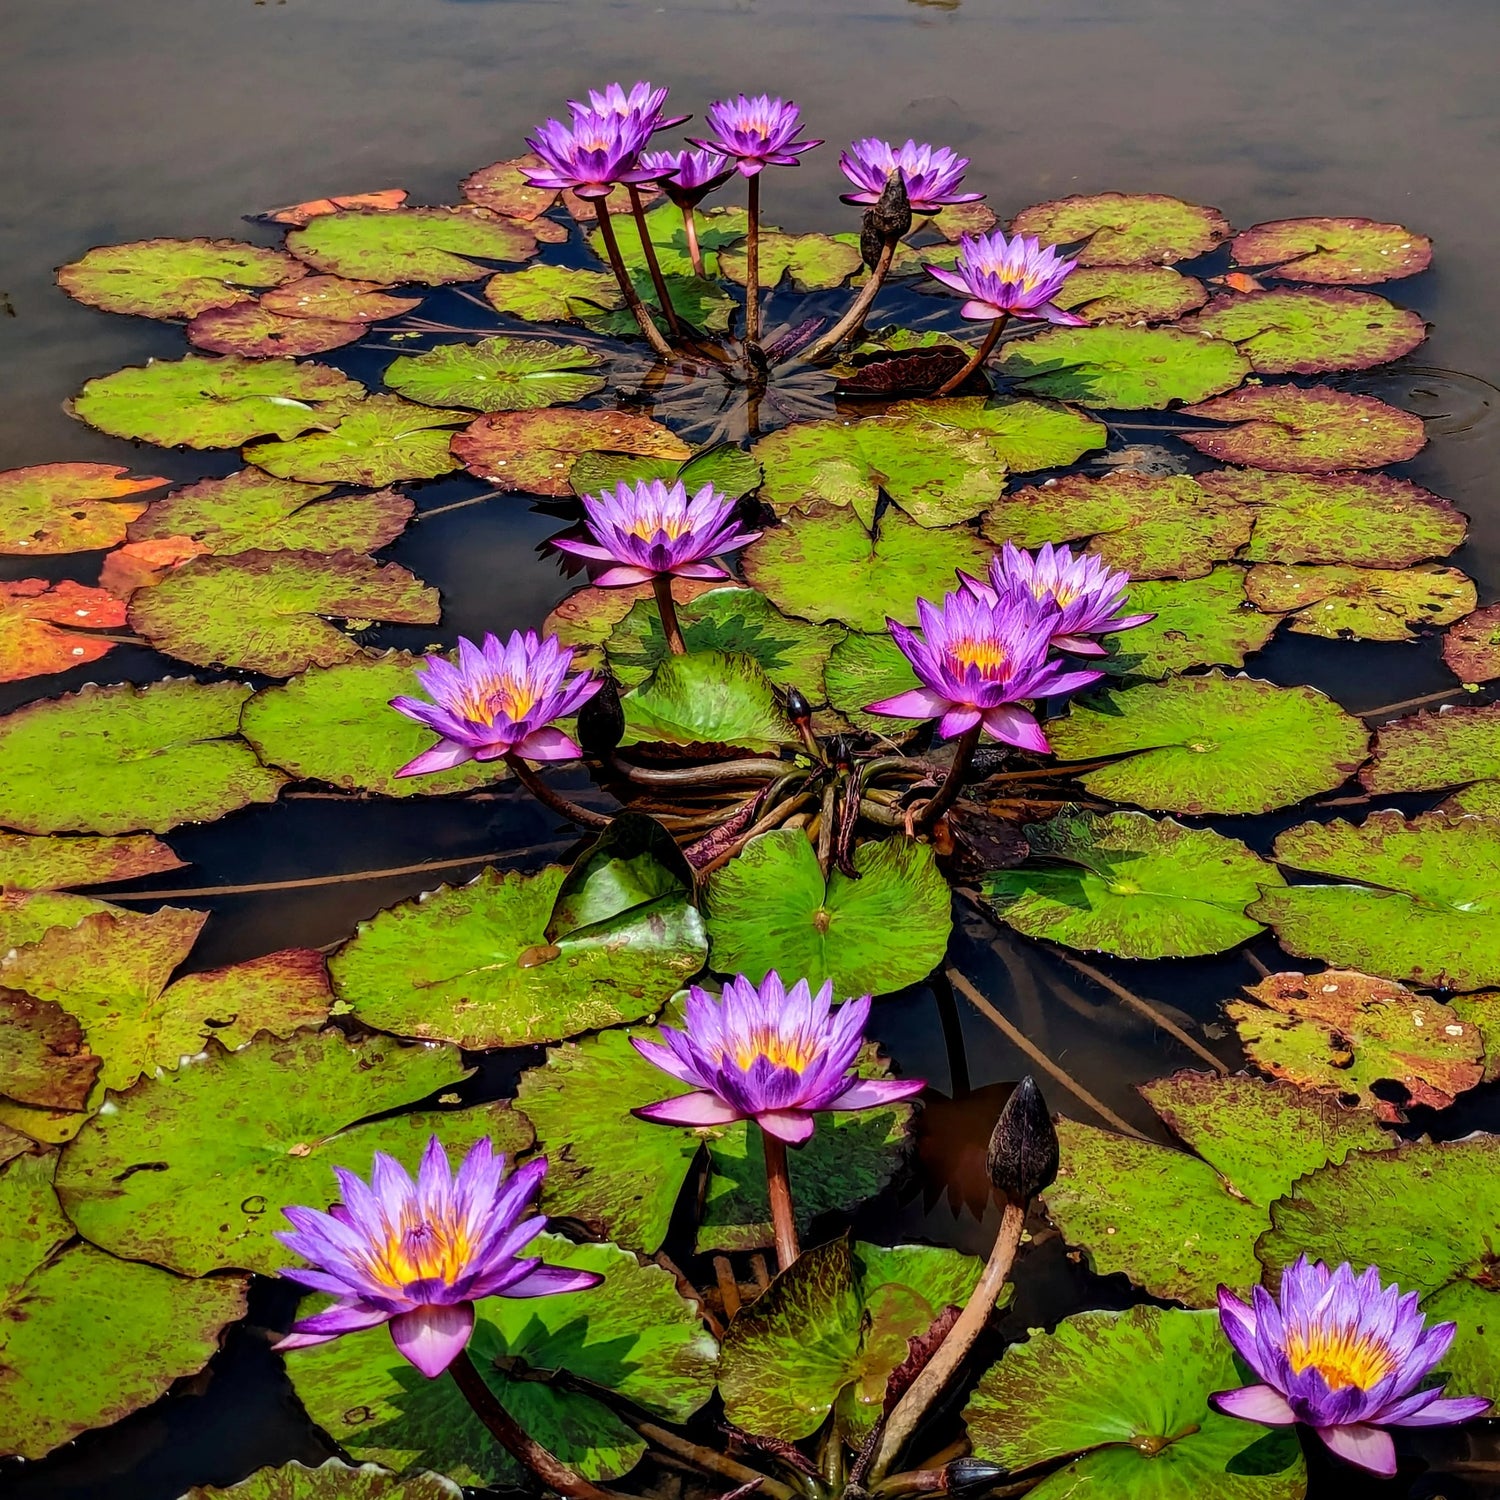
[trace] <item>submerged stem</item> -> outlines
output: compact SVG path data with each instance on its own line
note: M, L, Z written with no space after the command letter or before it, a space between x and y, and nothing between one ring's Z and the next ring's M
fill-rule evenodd
M664 357L671 357L672 351L636 291L622 257L606 198L596 199L597 220L608 258L626 303L647 342L656 353Z
M662 313L672 337L678 339L682 338L682 328L669 294L647 224L645 210L639 187L628 183L627 188L634 218L638 231L647 267Z
M748 218L746 245L746 275L745 342L758 343L760 337L759 268L760 173L747 178Z
M581 807L556 791L518 755L513 752L505 757L506 764L519 781L542 803L555 812L583 826L597 828L607 827L611 821L609 817Z
M1008 314L1004 314L994 320L989 331L968 362L933 394L938 397L949 395L964 384L974 372L980 369L994 348L1008 320Z
M686 240L694 275L700 279L706 279L703 260L697 233L695 207L683 204L682 211Z
M673 655L686 655L687 651L678 620L671 590L671 574L662 573L653 576L653 588L667 646Z
M898 240L890 239L883 245L880 256L865 286L847 312L833 327L800 353L799 358L805 361L811 361L831 352L862 325L864 317L880 290L893 262L898 244Z
M797 1259L800 1253L789 1180L786 1143L762 1127L761 1132L763 1141L768 1191L771 1209L779 1271L784 1273Z

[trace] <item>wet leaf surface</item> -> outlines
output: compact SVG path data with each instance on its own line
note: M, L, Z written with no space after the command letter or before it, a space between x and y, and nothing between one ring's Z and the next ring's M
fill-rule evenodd
M1362 218L1302 218L1260 223L1234 237L1232 256L1237 265L1264 268L1282 279L1328 285L1366 285L1413 275L1427 269L1432 255L1432 241L1401 226Z
M528 222L536 219L558 200L557 190L533 187L522 171L523 167L541 167L542 159L534 153L526 152L516 157L496 162L472 173L463 180L460 187L465 199L481 207L513 219Z
M116 643L82 632L117 628L124 625L125 604L102 589L88 587L66 580L50 585L44 579L21 579L9 584L0 580L0 683L64 671L102 658Z
M501 336L472 344L442 345L421 355L398 358L385 370L385 384L411 400L435 407L451 405L484 412L525 410L578 401L604 388L606 378L597 372L602 357L583 347L536 339Z
M1113 654L1101 665L1110 673L1160 679L1199 665L1242 667L1246 657L1264 647L1279 623L1255 610L1245 597L1244 570L1231 566L1217 566L1205 577L1181 581L1132 581L1128 595L1130 611L1155 614L1155 620L1104 640Z
M664 657L648 677L623 699L625 730L623 744L661 743L679 746L730 746L753 752L772 752L783 746L801 745L800 737L778 699L772 681L756 659L715 649Z
M219 354L231 354L254 358L305 356L327 351L358 341L367 331L366 323L305 315L287 316L268 309L254 300L200 313L187 327L188 341L196 348Z
M484 296L496 310L524 320L540 322L567 321L581 322L598 316L601 310L611 310L624 306L619 284L612 273L550 264L537 264L517 272L501 273L491 278L484 288Z
M191 319L210 309L226 308L251 300L254 292L279 286L305 275L305 266L283 251L232 240L199 239L157 239L93 248L81 259L61 268L56 275L63 290L80 302L110 312L162 319Z
M1372 794L1431 790L1500 780L1500 705L1492 704L1479 707L1449 707L1434 713L1422 713L1388 722L1378 729L1373 759L1361 774L1361 781Z
M1189 259L1213 249L1230 234L1229 224L1219 211L1160 194L1126 194L1112 192L1063 198L1022 209L1012 220L1011 233L1038 236L1043 243L1068 244L1086 240L1076 257L1082 266L1144 265Z
M103 1061L88 1048L79 1020L51 1000L38 999L14 989L0 989L0 1074L4 1079L5 1097L19 1103L60 1111L83 1110Z
M1473 582L1457 569L1427 563L1402 570L1332 566L1290 566L1263 563L1251 569L1245 583L1247 596L1262 611L1289 616L1290 631L1334 639L1347 638L1386 641L1411 641L1422 627L1440 627L1472 612L1478 599Z
M366 323L399 317L421 306L422 297L404 297L389 295L383 283L349 279L328 275L306 275L293 283L262 293L259 300L261 308L284 317Z
M410 283L437 285L476 280L488 273L492 262L524 262L537 253L537 238L527 226L477 208L350 209L316 217L287 236L287 250L317 271L354 279L365 279L389 285Z
M180 868L185 864L169 847L147 834L116 838L82 837L40 837L0 833L0 891L45 891L131 880Z
M1201 282L1164 266L1105 266L1081 267L1071 273L1055 300L1057 305L1087 319L1090 324L1111 323L1151 323L1172 321L1203 306L1209 296Z
M143 501L125 498L161 487L169 481L153 477L131 478L123 467L111 464L55 463L0 472L0 555L51 555L105 548L124 540L127 526L146 509Z
M923 425L911 434L928 452L972 434L984 438L996 456L1013 474L1066 466L1092 450L1106 447L1109 430L1099 421L1071 407L1050 402L1004 396L945 398L942 402L902 401L890 408L892 418L913 418Z
M1500 605L1491 605L1475 611L1447 632L1443 645L1443 660L1460 680L1467 683L1488 682L1500 677Z
M458 469L461 463L449 449L454 436L450 429L469 420L469 412L430 407L389 395L376 395L344 415L332 429L310 432L287 441L261 441L244 449L245 460L279 477L317 483L344 483L374 488L405 480L434 478Z

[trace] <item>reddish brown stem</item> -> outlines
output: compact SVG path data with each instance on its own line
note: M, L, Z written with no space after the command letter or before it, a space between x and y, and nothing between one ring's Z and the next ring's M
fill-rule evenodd
M760 173L748 178L748 219L746 245L746 277L745 342L758 343L760 337L759 268Z
M657 574L653 579L653 588L667 646L673 655L686 655L687 649L681 631L672 594L670 574Z
M796 1260L800 1253L789 1179L786 1143L762 1127L766 1171L779 1271L784 1273Z
M606 250L608 260L620 286L622 295L647 342L656 353L664 357L671 357L672 351L637 293L621 254L606 198L596 199L597 221Z
M583 826L595 828L607 827L611 821L609 817L578 806L552 788L518 755L512 753L505 757L507 766L527 790L550 809Z
M702 280L706 277L696 226L696 213L693 207L684 205L682 211L687 244L694 275Z
M916 821L916 827L932 827L956 799L979 742L983 723L977 723L960 736L951 765L937 794L922 807Z
M890 270L899 242L892 238L883 245L880 256L865 286L846 313L835 326L802 351L797 358L803 361L813 361L831 352L846 338L860 327L869 308L878 294Z
M647 224L645 210L639 187L628 183L627 188L647 267L662 313L672 337L681 340L682 328L668 292Z
M964 384L972 374L981 368L998 341L1008 319L1008 315L1002 315L993 322L989 331L968 362L933 394L938 397L949 395Z

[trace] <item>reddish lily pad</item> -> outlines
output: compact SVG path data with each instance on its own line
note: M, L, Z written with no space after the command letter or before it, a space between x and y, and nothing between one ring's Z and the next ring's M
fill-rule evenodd
M1272 386L1245 389L1183 409L1183 414L1233 425L1224 429L1183 431L1183 439L1205 455L1227 462L1279 471L1329 473L1345 469L1371 469L1408 460L1423 448L1427 437L1422 419L1369 396L1350 394L1321 387Z
M1112 323L1151 323L1172 321L1203 306L1209 295L1201 282L1165 266L1105 266L1081 267L1070 274L1054 301L1058 305L1086 319L1089 324Z
M382 565L360 554L251 550L226 557L198 557L131 599L130 624L162 651L198 666L223 665L279 677L356 658L359 644L328 621L330 616L346 620L431 625L440 619L439 593L393 562Z
M597 369L603 362L600 355L582 346L524 337L498 336L472 344L444 344L417 356L398 358L386 370L384 380L390 388L416 402L433 406L453 405L483 412L528 410L575 402L601 390L607 382Z
M1448 631L1443 644L1443 660L1461 681L1467 683L1482 683L1500 678L1500 605L1490 605L1476 611Z
M315 354L353 343L366 334L366 323L308 316L288 316L269 310L257 301L246 301L227 308L212 309L196 316L187 326L187 338L193 346L213 353L242 355L249 358L292 357Z
M583 452L606 451L680 460L690 457L691 449L666 428L644 416L618 411L548 410L494 413L483 416L452 438L452 453L473 473L495 484L499 489L548 496L571 496L568 474L573 459Z
M1044 243L1069 244L1085 241L1075 257L1082 266L1147 265L1189 259L1210 251L1230 235L1230 225L1217 209L1194 205L1166 195L1108 193L1067 197L1023 209L1012 221L1012 233L1038 236Z
M261 308L288 318L306 318L345 322L367 323L397 317L414 310L421 305L422 297L404 297L389 295L383 283L348 279L330 275L308 275L290 284L264 292L259 299Z
M1378 729L1374 758L1361 774L1361 782L1374 794L1444 789L1479 782L1500 781L1500 703L1479 707L1449 707L1435 713L1423 713L1389 722Z
M115 838L91 837L47 837L0 833L0 891L49 891L129 880L181 868L186 864L169 847L147 834Z
M1363 218L1307 218L1265 222L1235 236L1232 248L1232 261L1288 280L1331 285L1367 285L1414 275L1428 268L1432 253L1432 240L1397 224L1383 223Z
M1485 1050L1478 1027L1461 1019L1450 1007L1396 983L1353 971L1332 969L1316 974L1274 973L1246 991L1255 1003L1235 1001L1225 1007L1252 1062L1274 1076L1371 1110L1380 1119L1397 1124L1405 1119L1405 1107L1444 1108L1483 1079Z
M1461 619L1473 610L1478 599L1473 582L1459 570L1430 563L1402 569L1262 564L1251 569L1246 581L1246 595L1261 610L1290 616L1291 631L1334 639L1349 638L1388 641L1411 641L1421 626L1436 627Z
M101 565L100 584L117 597L128 600L137 589L153 585L168 573L190 559L208 553L207 547L186 537L171 536L163 538L128 543L107 554Z
M170 481L154 477L131 478L120 465L91 463L55 463L0 472L0 555L52 555L110 547L125 539L127 525L142 513L146 503L123 498L158 488Z
M450 450L451 434L446 430L470 419L470 412L424 406L393 395L376 395L356 406L330 430L309 432L287 441L261 441L244 449L245 459L277 477L375 487L405 480L439 477L460 467Z
M529 227L480 208L425 207L389 210L353 209L320 216L288 234L287 249L301 261L324 273L391 284L415 283L437 285L474 280L488 274L490 261L524 261L537 253L537 238Z
M931 230L938 233L950 242L956 242L964 235L975 235L988 233L994 229L998 221L994 211L984 203L976 201L949 206L929 216L915 220L912 233ZM925 248L922 253L929 253Z
M253 217L264 222L299 227L320 216L335 213L342 209L362 208L388 210L400 208L408 197L407 189L393 188L364 193L334 196L311 200L266 211Z
M125 604L104 590L66 580L50 585L44 579L24 579L11 583L0 582L0 682L14 681L67 670L100 659L117 643L82 632L118 628L125 622Z
M17 990L0 988L0 1071L6 1098L35 1107L60 1111L82 1111L103 1061L88 1048L78 1019L50 1000L38 999Z
M479 206L518 221L527 222L537 219L558 200L558 190L532 186L521 168L542 166L542 159L534 153L528 153L491 164L472 173L461 182L460 189L465 199Z
M163 319L190 319L210 309L225 308L251 300L253 292L280 285L306 275L305 266L286 252L237 241L200 238L183 240L157 239L93 248L80 260L60 268L57 279L62 289L77 300L107 311Z

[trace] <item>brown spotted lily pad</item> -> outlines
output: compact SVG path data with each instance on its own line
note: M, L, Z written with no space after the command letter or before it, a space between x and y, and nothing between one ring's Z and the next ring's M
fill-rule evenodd
M1110 193L1062 198L1023 209L1012 221L1012 233L1038 236L1045 243L1069 244L1085 241L1076 256L1082 266L1149 265L1189 259L1212 250L1230 234L1230 226L1220 211L1159 194Z
M250 445L243 451L246 460L276 476L315 483L342 483L373 487L405 480L438 477L460 467L450 451L451 428L470 419L470 412L421 405L394 395L378 395L360 403L329 430L310 431L287 441L268 440Z
M259 299L261 307L284 317L367 323L401 316L421 306L422 298L389 295L382 283L347 279L330 275L308 275L295 282L264 292Z
M103 1060L88 1049L79 1020L50 1000L38 999L15 989L0 988L0 1071L6 1098L37 1108L61 1111L83 1110Z
M1412 459L1426 441L1422 419L1374 398L1317 387L1272 386L1244 389L1183 409L1183 414L1233 425L1223 430L1194 430L1181 433L1183 439L1204 454L1222 461L1280 471L1326 473L1344 469L1373 469Z
M135 879L184 867L184 863L169 847L148 834L114 838L94 837L53 837L0 833L0 891L48 891Z
M305 266L283 251L232 240L196 239L157 239L93 248L80 260L58 270L58 284L74 299L107 311L164 319L190 319L212 308L225 308L250 300L255 291L280 285L306 274Z
M389 210L351 209L317 217L288 235L287 250L320 272L390 284L416 283L434 285L475 280L487 274L493 263L523 261L537 254L537 238L529 227L480 208L427 207Z
M1476 611L1448 632L1443 644L1443 658L1451 670L1465 683L1482 683L1500 678L1500 605L1491 605Z
M145 510L145 502L128 498L165 485L169 481L155 477L130 478L124 468L111 464L77 462L45 464L0 472L0 555L52 555L110 547L125 539L127 525Z
M1401 570L1393 569L1262 564L1251 569L1246 581L1246 594L1255 606L1269 613L1289 614L1291 631L1333 639L1346 638L1386 641L1410 641L1421 626L1441 626L1462 618L1474 609L1477 598L1473 582L1459 570L1430 563Z
M1251 1060L1266 1072L1305 1088L1337 1095L1342 1103L1369 1108L1382 1120L1399 1124L1407 1107L1446 1108L1456 1096L1482 1082L1484 1049L1478 1026L1464 1021L1448 1006L1394 982L1353 971L1331 969L1318 974L1276 973L1246 991L1255 1003L1236 1001L1225 1007Z
M1387 723L1378 730L1374 759L1363 771L1360 779L1369 791L1378 794L1435 790L1481 783L1500 783L1500 703L1477 707L1449 707L1435 713L1421 713Z
M315 354L353 343L365 334L366 323L307 316L288 316L271 311L257 301L246 301L227 308L211 309L195 317L186 328L189 343L208 352L240 355L250 358L289 357Z
M1209 297L1202 283L1167 266L1115 266L1080 267L1069 276L1053 302L1085 319L1090 323L1151 323L1172 321L1203 306Z
M11 583L0 582L0 683L63 671L100 659L113 648L113 641L81 632L118 629L125 623L125 604L104 590L65 580L51 585L44 579L24 579Z
M543 160L532 152L491 164L472 173L461 182L460 188L466 200L507 217L524 222L535 220L557 201L558 190L532 186L523 172L522 167L540 167Z
M1235 237L1231 250L1236 265L1254 267L1284 279L1319 284L1367 285L1416 274L1428 268L1432 253L1432 240L1398 225L1361 218L1308 218L1274 221L1256 225Z

